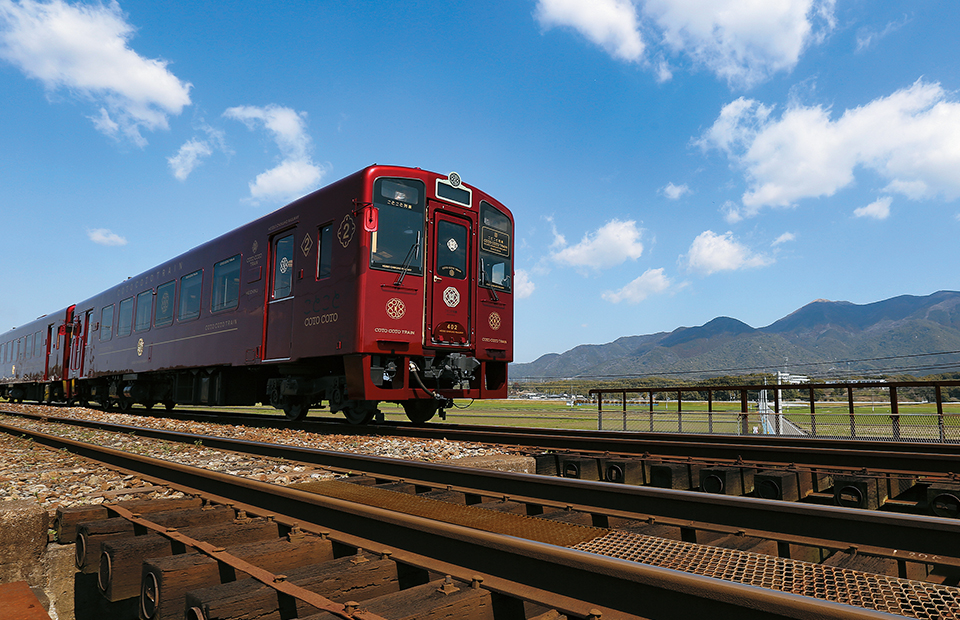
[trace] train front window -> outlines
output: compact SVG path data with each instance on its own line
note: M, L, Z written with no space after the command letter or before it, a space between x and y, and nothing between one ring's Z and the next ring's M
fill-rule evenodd
M378 212L377 229L371 233L371 268L400 272L412 275L423 275L423 240L425 189L423 182L411 179L400 179L382 178L376 180L374 187L374 204Z
M465 279L466 271L467 227L447 221L438 221L437 225L436 268L438 274L442 276L457 279Z
M485 201L482 201L480 211L480 259L482 274L481 286L501 291L510 292L511 288L512 262L512 225L509 217Z

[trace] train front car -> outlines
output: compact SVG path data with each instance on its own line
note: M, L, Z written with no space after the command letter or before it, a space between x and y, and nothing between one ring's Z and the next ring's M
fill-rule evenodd
M512 358L513 298L513 220L509 211L490 196L462 182L456 173L444 176L417 170L378 168L368 174L369 197L364 216L364 240L369 258L363 278L360 332L362 354L348 366L351 394L362 378L365 399L400 402L411 421L424 422L456 398L506 398L506 367Z
M269 388L292 418L321 399L327 401L332 412L342 412L352 423L366 423L376 414L379 402L399 402L412 422L424 422L452 404L452 399L505 398L507 393L507 363L512 359L513 299L513 220L510 211L486 193L463 183L455 173L446 176L411 168L371 166L349 180L352 191L357 191L350 210L320 228L316 246L320 287L305 308L304 320L295 320L292 337L293 355L325 341L324 349L334 346L342 366L342 375L310 380L312 395L303 399L300 411L290 409L289 394L304 388L288 383L296 378L275 379ZM337 271L350 267L350 278L337 285ZM297 240L301 253L314 255ZM321 248L330 248L325 259Z

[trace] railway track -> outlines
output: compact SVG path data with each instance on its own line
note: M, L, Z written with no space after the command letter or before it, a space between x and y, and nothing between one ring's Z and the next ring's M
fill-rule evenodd
M199 438L205 446L301 461L340 472L364 472L350 484L326 485L323 490L262 485L154 460L143 461L40 433L33 440L69 449L207 497L216 503L232 503L247 516L273 514L276 524L318 534L327 530L338 544L375 551L389 547L395 560L405 553L417 555L420 569L473 585L478 573L497 596L536 602L538 609L588 618L592 609L611 617L680 618L705 608L722 617L880 617L868 607L911 617L951 617L940 613L956 603L955 589L932 583L960 568L958 525L956 520L685 491L519 474L480 472L466 468L409 462L206 437ZM517 532L502 524L481 529L472 521L441 521L421 507L392 510L382 507L386 500L416 503L431 493L455 498L457 510L535 523L541 527L590 531L589 539L565 546ZM884 577L847 568L883 565L889 566ZM174 440L174 434L138 429L138 435ZM426 567L424 558L442 563L442 570ZM178 440L196 442L197 435L186 435ZM921 605L919 613L904 602ZM448 503L438 513L452 513Z

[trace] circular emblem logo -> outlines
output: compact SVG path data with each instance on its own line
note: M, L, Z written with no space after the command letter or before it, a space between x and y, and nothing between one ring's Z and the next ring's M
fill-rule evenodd
M252 252L255 253L257 252L259 246L257 240L254 240L253 244L252 245Z
M490 327L495 331L500 329L501 325L501 319L500 315L496 312L491 312L488 318L488 322Z
M458 245L455 239L451 238L450 238L446 244L447 248L452 252L454 252L458 249Z
M396 320L402 318L405 313L405 305L403 301L397 298L391 298L387 303L385 309L387 315L391 318Z
M290 267L290 262L287 257L283 257L280 262L280 272L285 274Z
M137 346L137 352L138 356L142 356L144 348L144 341L141 337L138 341Z
M166 314L169 309L170 297L169 292L165 291L161 298L160 306L162 314Z
M344 217L338 229L337 236L343 248L346 248L350 243L356 230L356 225L352 216L348 213Z
M457 289L451 286L444 290L443 295L443 300L446 305L451 308L456 307L459 303L460 299L460 295Z

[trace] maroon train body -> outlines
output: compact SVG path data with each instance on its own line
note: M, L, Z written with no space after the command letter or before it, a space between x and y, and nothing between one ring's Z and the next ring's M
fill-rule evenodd
M401 403L412 421L426 421L456 398L504 398L507 390L507 365L513 355L513 218L509 210L479 189L463 184L454 172L447 176L416 169L375 164L88 299L0 335L0 393L15 400L95 402L104 407L165 404L244 405L264 402L284 410L289 419L301 419L311 407L326 406L355 423L369 422L381 401Z

